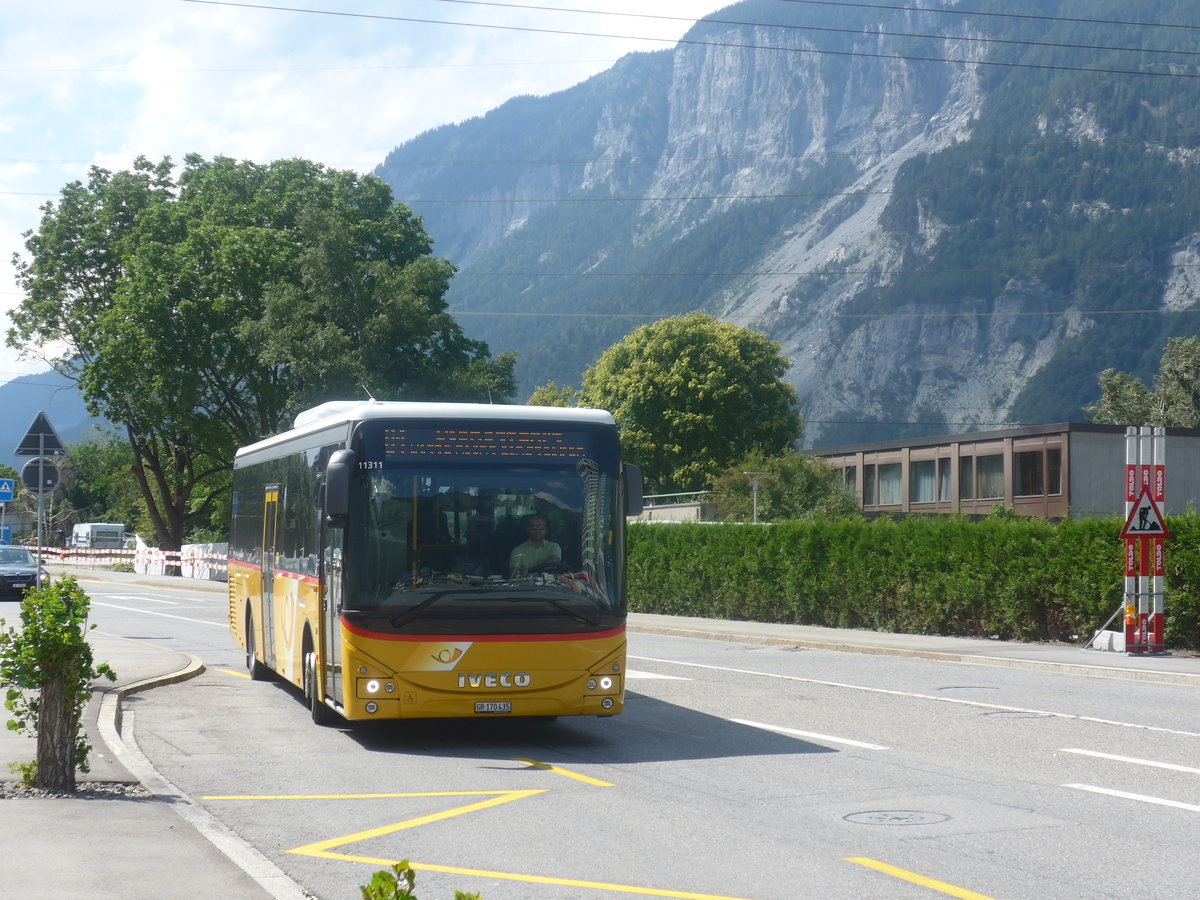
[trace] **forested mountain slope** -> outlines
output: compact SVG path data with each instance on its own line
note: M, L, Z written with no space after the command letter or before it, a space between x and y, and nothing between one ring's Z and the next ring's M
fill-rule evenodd
M696 308L760 330L782 343L807 421L806 442L820 444L1081 418L1081 406L1097 398L1096 373L1111 365L1149 377L1168 336L1200 333L1195 281L1200 254L1200 207L1195 168L1200 156L1200 31L1185 0L1012 0L988 15L965 14L950 0L925 0L920 10L778 0L748 0L698 23L675 49L628 56L603 74L553 96L516 98L481 118L428 132L395 149L377 171L424 220L439 252L460 266L449 301L466 329L498 351L517 350L523 393L550 380L573 385L598 354L639 324Z

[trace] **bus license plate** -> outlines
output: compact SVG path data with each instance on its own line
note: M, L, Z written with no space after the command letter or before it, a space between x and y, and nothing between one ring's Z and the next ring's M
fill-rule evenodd
M511 713L511 701L481 701L475 703L475 713L480 714L502 714Z

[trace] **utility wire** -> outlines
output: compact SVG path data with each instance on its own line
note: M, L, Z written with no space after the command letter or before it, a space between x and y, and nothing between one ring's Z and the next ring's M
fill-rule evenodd
M767 312L758 317L774 320L839 320L871 321L908 319L1060 318L1071 314L1085 317L1171 315L1200 314L1200 306L1188 309L1170 310L1161 308L1149 309L1087 310L1050 310L1033 312L963 311L931 311L876 313L827 313L820 311L790 313L786 312ZM656 320L671 318L681 313L624 313L610 312L604 313L537 311L485 311L448 308L446 312L456 317L487 318L587 319Z
M841 197L912 196L924 197L968 193L1018 191L1060 191L1064 188L1078 189L1160 185L1174 185L1195 180L1195 176L1189 178L1133 180L1020 185L974 185L965 188L953 187L938 189L906 190L885 189L766 194L725 194L684 196L608 197L517 198L404 198L404 204L523 204L655 202L699 202L815 199Z
M1200 30L1200 25L1173 23L1149 22L1029 14L993 12L953 8L930 8L872 3L848 2L841 0L778 0L782 2L818 6L827 6L849 8L866 8L918 13L946 14L951 15L1019 19L1040 21L1108 25L1133 27Z
M1048 71L1064 71L1116 75L1189 79L1200 79L1200 73L1164 72L1093 67L967 59L950 57L935 57L812 48L697 40L685 37L680 39L635 35L622 35L562 29L456 21L300 8L219 0L182 0L189 3L251 9L421 24L427 24L579 37L587 37L698 46L726 49L743 49L832 56L959 64Z
M497 2L493 0L435 0L438 2L476 7L495 7L533 11L562 12L574 14L645 19L703 24L729 25L741 27L780 29L803 32L839 33L871 38L882 36L1011 45L1060 49L1074 49L1195 56L1200 56L1200 51L1181 50L1082 44L961 35L933 34L914 32L854 29L806 24L768 23L725 19L708 16L701 19L653 14L583 9Z

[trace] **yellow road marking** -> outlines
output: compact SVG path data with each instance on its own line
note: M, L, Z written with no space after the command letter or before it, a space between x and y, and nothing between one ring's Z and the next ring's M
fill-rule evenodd
M355 794L268 795L209 795L201 798L208 801L236 801L360 799L488 796L489 799L393 824L309 844L286 851L293 854L386 867L396 864L399 860L354 855L337 852L335 848L485 809L547 792L543 790L512 790L508 791L468 791ZM529 883L580 888L645 896L671 898L675 900L751 900L746 898L542 876L409 862L414 870Z
M470 877L487 878L538 884L590 889L600 891L685 900L751 900L748 898L670 890L602 882L598 882L458 867L416 863L410 862L411 869ZM352 856L339 854L324 854L328 858L388 867L393 865L400 860Z
M594 786L614 786L613 784L549 764L526 758L514 758L514 761L523 762L536 769L547 771Z
M235 670L225 669L218 669L218 671L233 676L243 678L249 680L250 676L248 673Z
M273 795L203 795L202 800L226 801L313 800L352 799L420 798L429 797L496 796L505 796L517 793L529 795L545 792L545 790L517 791L507 790L482 791L483 790L470 791L402 792L351 794L295 794Z
M903 880L964 900L992 900L992 898L972 891L930 878L881 862L867 858L845 858L846 861L867 867L899 879Z
M398 796L476 796L490 794L499 794L490 799L440 812L403 821L398 823L338 837L292 849L286 852L300 855L339 858L329 852L334 848L416 827L497 806L546 792L542 790L518 790L520 791L435 793L404 795Z

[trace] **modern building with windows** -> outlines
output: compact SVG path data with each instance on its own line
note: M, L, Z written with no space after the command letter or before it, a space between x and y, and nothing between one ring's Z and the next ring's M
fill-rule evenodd
M1125 427L1071 423L1023 427L979 433L911 439L811 450L812 455L824 458L839 472L843 485L855 495L865 513L988 515L997 505L1013 509L1016 514L1052 518L1125 516ZM1180 514L1200 504L1200 429L1166 429L1166 490L1165 515Z

